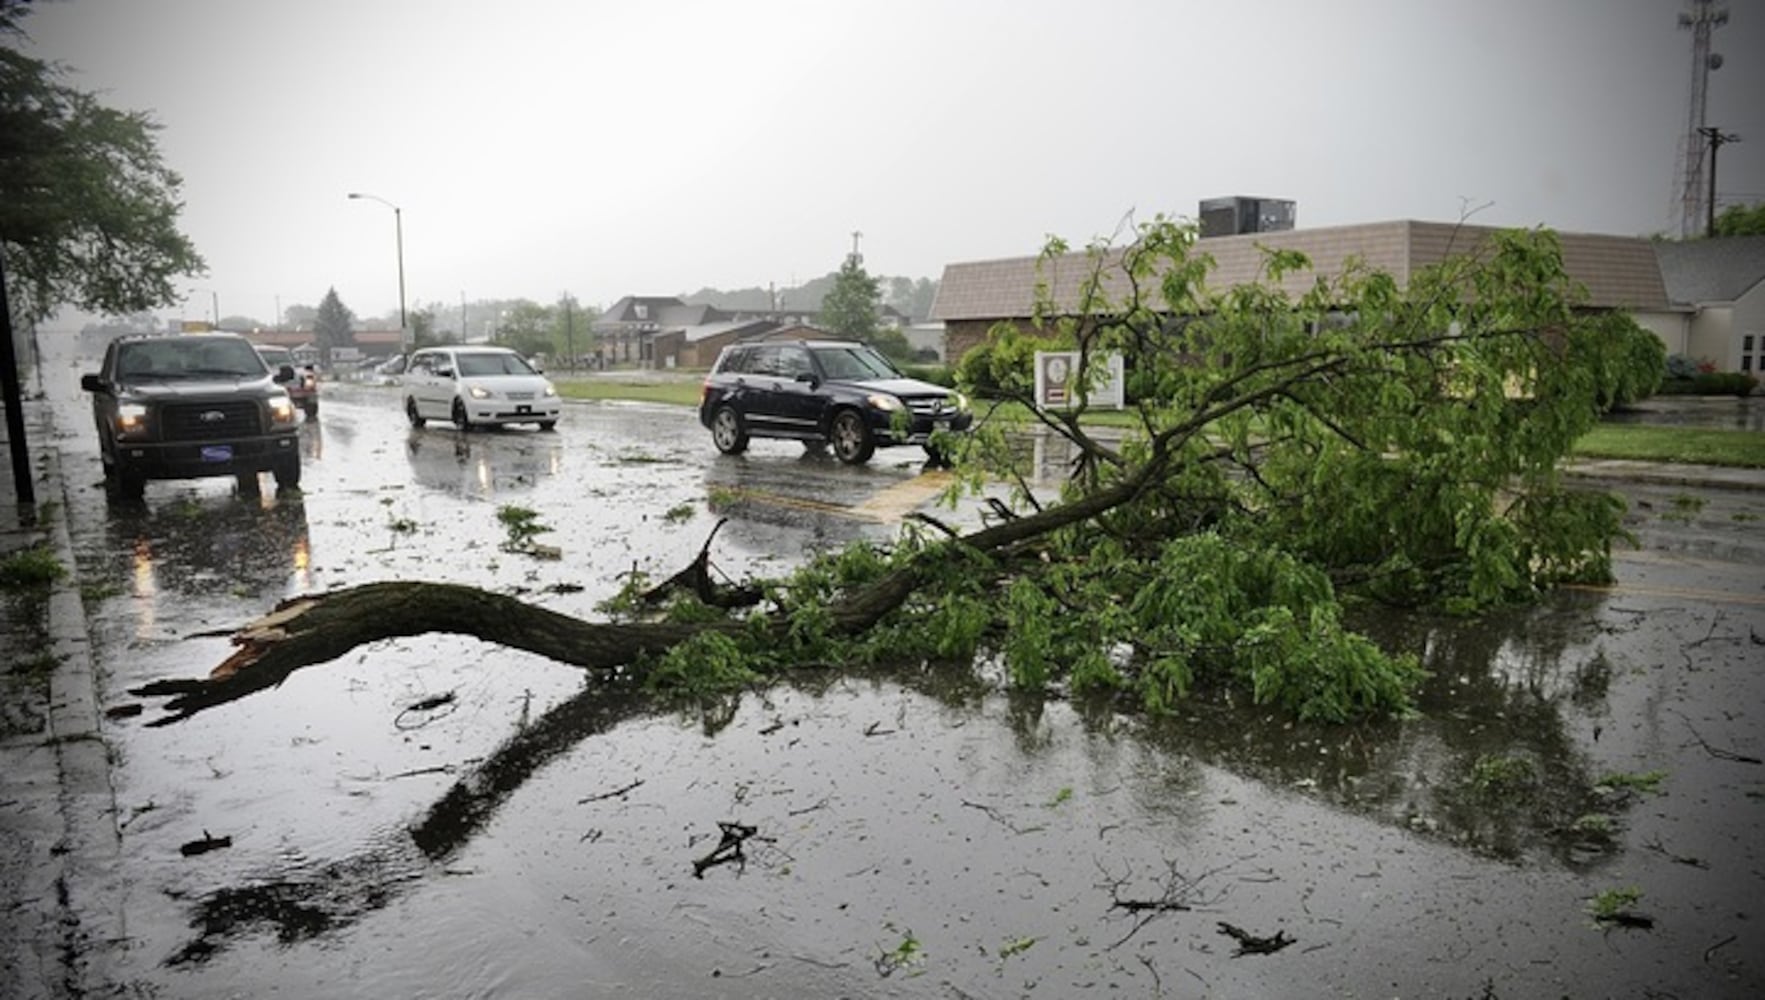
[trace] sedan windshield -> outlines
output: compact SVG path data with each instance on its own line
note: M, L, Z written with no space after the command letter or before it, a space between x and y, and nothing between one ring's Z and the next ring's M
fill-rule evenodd
M458 357L458 373L463 376L527 375L536 374L535 370L522 358L514 354L492 353L460 353Z
M860 345L814 348L813 352L826 377L831 379L858 380L899 377L900 373L882 356L870 348Z

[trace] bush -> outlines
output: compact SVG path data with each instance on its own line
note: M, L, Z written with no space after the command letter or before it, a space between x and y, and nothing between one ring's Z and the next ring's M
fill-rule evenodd
M1752 394L1758 385L1758 377L1742 372L1701 372L1689 377L1680 378L1670 377L1663 381L1658 391L1663 395L1731 395L1742 397Z
M1666 375L1668 380L1691 379L1700 373L1699 363L1685 355L1676 353L1666 357Z
M904 374L909 377L953 389L955 385L955 372L946 364L908 364L899 366Z

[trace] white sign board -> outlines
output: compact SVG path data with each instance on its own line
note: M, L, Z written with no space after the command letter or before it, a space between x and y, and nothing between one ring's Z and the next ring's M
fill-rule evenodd
M1041 352L1035 353L1035 401L1038 409L1072 407L1077 401L1080 387L1078 377L1079 351ZM1125 406L1123 359L1119 353L1112 353L1106 357L1107 376L1099 380L1095 378L1088 388L1088 401L1090 406L1105 406L1121 409Z

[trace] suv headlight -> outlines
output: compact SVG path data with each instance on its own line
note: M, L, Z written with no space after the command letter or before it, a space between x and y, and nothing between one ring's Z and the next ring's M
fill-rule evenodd
M905 409L904 405L899 398L892 395L881 393L876 393L868 396L867 401L873 408L887 412L893 412Z
M290 424L294 422L296 412L292 400L285 394L279 397L271 398L268 403L273 424Z
M491 391L480 386L473 385L467 388L467 393L471 398L480 400L490 398L492 395Z
M115 418L116 433L120 436L140 436L147 433L148 406L135 403L120 403Z

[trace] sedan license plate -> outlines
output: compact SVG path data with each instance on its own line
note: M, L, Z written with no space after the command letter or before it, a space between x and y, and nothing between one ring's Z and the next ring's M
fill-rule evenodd
M231 461L234 452L230 445L219 445L217 446L205 446L201 448L200 454L203 462L211 463Z

